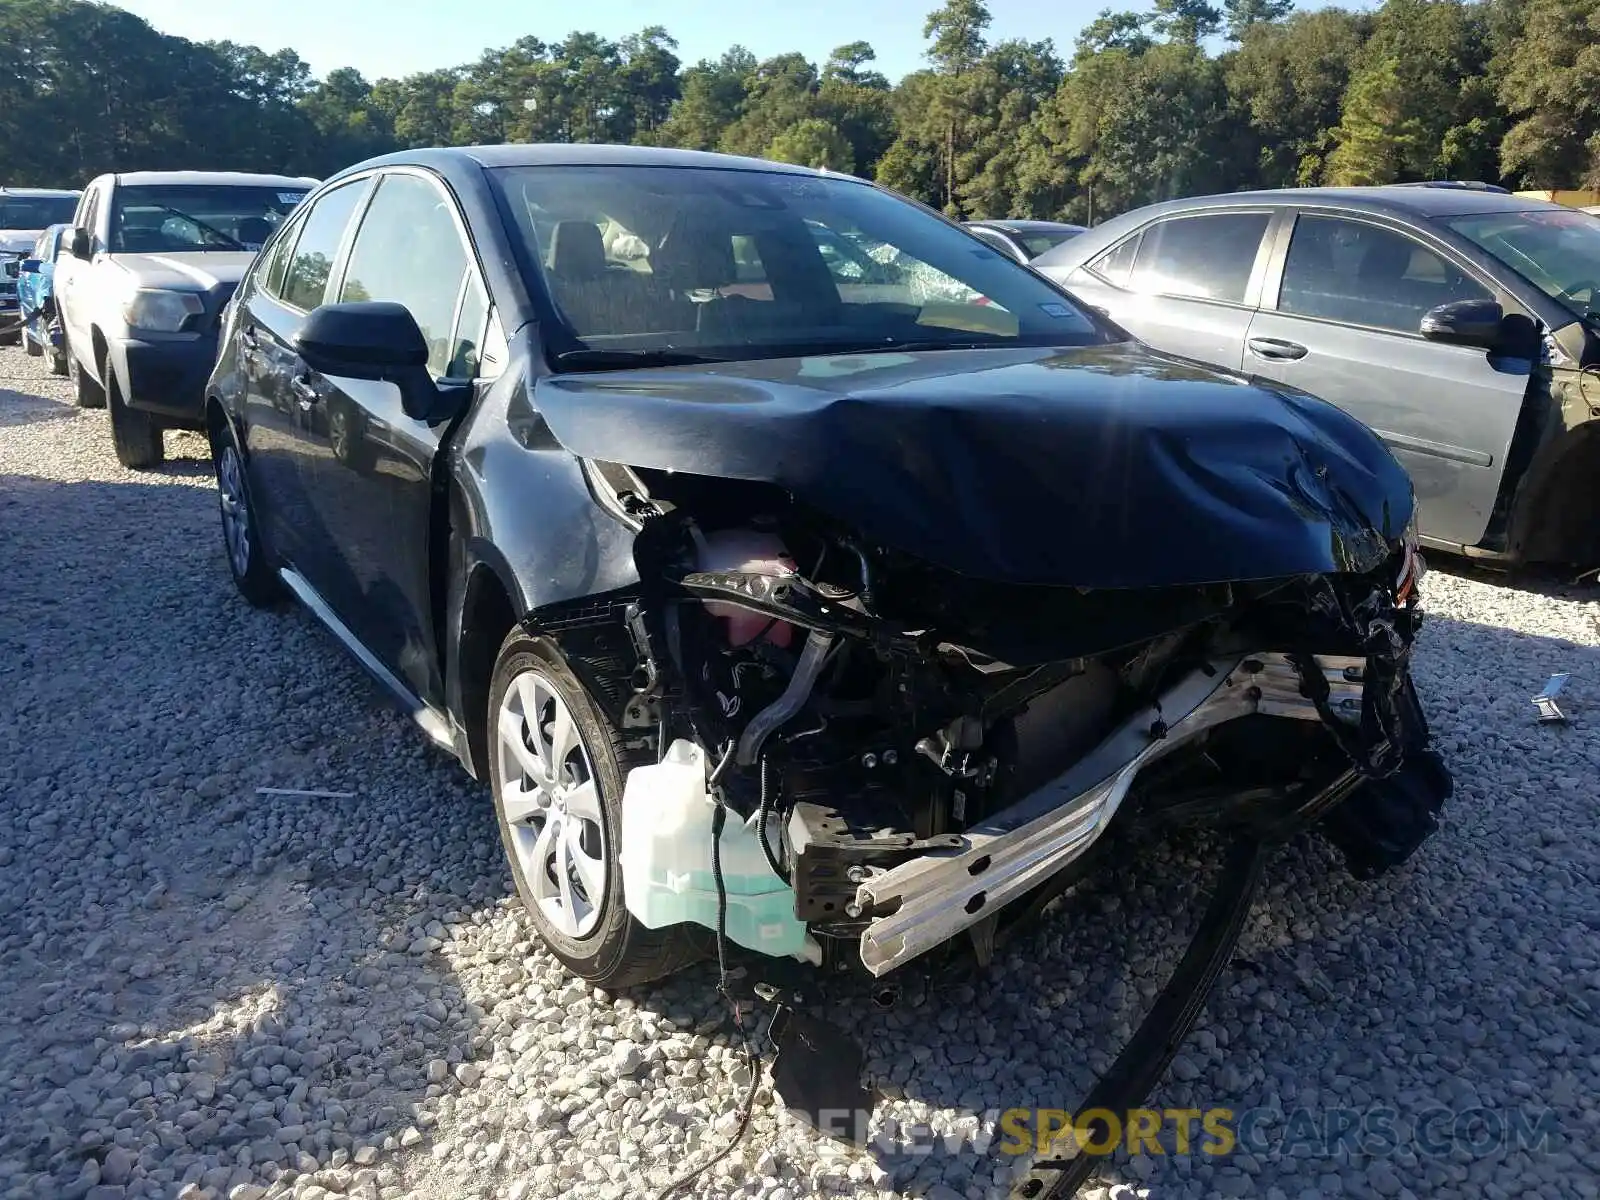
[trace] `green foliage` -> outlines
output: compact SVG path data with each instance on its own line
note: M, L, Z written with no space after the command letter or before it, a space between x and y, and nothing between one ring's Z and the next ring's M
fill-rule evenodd
M130 13L87 0L0 0L0 183L77 185L102 170L185 167L329 173L357 160L403 147L504 141L629 142L757 155L862 174L960 216L1101 218L1158 199L1206 191L1455 177L1540 187L1600 186L1600 0L1384 0L1378 9L1291 11L1293 0L1151 0L1140 10L1105 9L1078 34L1066 62L1049 41L989 41L990 13L982 0L945 0L923 22L928 67L892 82L879 71L871 44L848 41L818 65L793 52L761 61L741 46L688 66L661 25L615 40L579 30L553 41L531 34L469 62L375 82L346 67L318 80L297 54L230 42L197 43L161 34Z

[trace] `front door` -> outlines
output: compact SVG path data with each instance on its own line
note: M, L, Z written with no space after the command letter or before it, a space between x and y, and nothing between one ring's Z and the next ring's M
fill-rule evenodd
M420 699L437 706L443 704L443 685L434 624L431 557L434 528L433 466L445 430L406 415L398 389L391 384L322 375L303 368L296 384L308 403L308 432L314 443L306 479L318 542L306 555L306 576L355 636ZM336 293L339 302L392 301L407 306L431 348L429 367L435 378L465 385L476 377L489 318L488 299L450 198L431 177L407 171L384 174L361 221Z
M1417 494L1420 531L1430 539L1458 546L1474 546L1485 536L1534 364L1525 347L1506 354L1427 341L1418 333L1423 314L1440 303L1474 299L1508 300L1447 254L1398 229L1352 218L1303 214L1295 222L1274 307L1266 298L1249 326L1245 370L1305 390L1350 412L1378 433L1412 477Z

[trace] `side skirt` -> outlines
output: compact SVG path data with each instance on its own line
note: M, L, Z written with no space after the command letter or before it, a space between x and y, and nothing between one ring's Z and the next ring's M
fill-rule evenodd
M415 695L408 687L359 641L303 576L291 568L283 567L278 572L285 585L315 618L330 631L353 657L386 689L430 739L437 745L453 754L459 753L451 721L446 714Z

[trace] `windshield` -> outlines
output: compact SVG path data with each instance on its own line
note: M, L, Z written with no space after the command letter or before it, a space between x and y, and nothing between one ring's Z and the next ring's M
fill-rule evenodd
M1093 321L1057 290L1001 253L904 200L850 179L698 168L612 167L522 167L495 173L576 344L568 352L568 364L626 365L630 358L693 362L697 359L778 357L895 348L931 349L995 345L1081 346L1107 340Z
M1539 209L1449 218L1442 222L1473 242L1580 317L1600 313L1600 218L1579 211L1563 209Z
M308 192L310 188L290 186L270 187L213 184L209 185L139 185L118 187L111 223L109 248L112 252L153 253L216 250L257 250Z
M77 196L56 197L0 196L0 230L40 230L52 224L71 222L78 203Z

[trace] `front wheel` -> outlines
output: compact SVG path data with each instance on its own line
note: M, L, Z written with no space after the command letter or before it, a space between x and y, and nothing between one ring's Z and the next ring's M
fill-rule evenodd
M122 394L114 371L107 365L103 370L113 446L117 459L122 465L131 469L143 469L158 465L164 460L164 440L162 431L149 414L129 408Z
M44 352L42 347L37 343L24 331L21 336L23 346L25 354L29 357L41 357Z
M635 920L625 906L620 865L621 799L628 762L620 733L590 697L553 644L515 629L503 644L492 676L488 717L490 778L499 827L517 891L539 934L557 958L579 977L607 989L636 985L666 976L700 958L700 939L685 925L651 931Z

